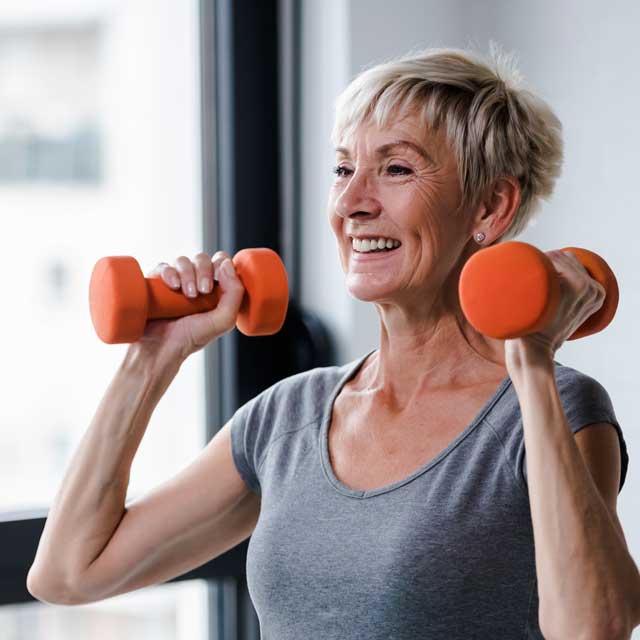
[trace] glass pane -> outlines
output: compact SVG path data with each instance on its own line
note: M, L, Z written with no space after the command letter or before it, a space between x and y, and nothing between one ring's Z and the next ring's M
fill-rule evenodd
M207 640L207 601L208 595L207 582L203 580L188 580L128 593L95 603L73 606L52 606L37 602L27 604L0 607L0 637L4 640L120 640L126 639L145 640Z
M92 268L102 256L127 255L137 258L144 275L162 260L173 264L179 255L194 256L201 248L199 25L198 1L114 0L4 0L0 5L0 214L3 226L4 300L11 300L11 311L0 315L0 331L3 336L3 401L0 407L3 443L0 453L0 512L48 506L57 491L68 464L125 353L127 345L107 345L97 337L89 314L88 291ZM186 362L156 408L133 463L128 499L146 491L175 474L195 457L205 443L203 354L199 351Z

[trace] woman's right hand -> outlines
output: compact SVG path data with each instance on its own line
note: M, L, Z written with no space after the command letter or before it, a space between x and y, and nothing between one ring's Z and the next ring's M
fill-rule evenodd
M217 306L212 310L172 319L157 319L148 321L143 335L137 343L154 353L161 351L183 360L192 353L201 349L213 340L229 332L234 328L245 291L243 284L237 275L229 254L223 251L217 251L212 257L203 252L196 254L193 262L185 256L177 257L174 267L162 261L146 275L147 278L159 276L172 290L181 292L191 299L202 293L211 293L214 279L221 290ZM230 275L226 272L228 268L232 269Z

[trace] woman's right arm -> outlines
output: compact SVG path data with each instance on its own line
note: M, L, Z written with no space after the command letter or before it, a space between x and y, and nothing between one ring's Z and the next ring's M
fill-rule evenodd
M221 429L191 465L146 496L124 506L132 462L153 411L188 355L233 328L244 292L238 276L225 276L223 271L220 280L222 295L215 310L174 320L159 320L148 326L142 339L130 346L73 456L50 510L27 581L29 592L42 601L69 604L93 601L168 579L205 562L216 548L220 553L249 536L257 518L260 499L250 492L235 469L230 451L229 422ZM218 251L219 257L211 261L206 254L199 254L196 269L180 266L182 285L203 273L215 278L219 264L228 255ZM173 274L167 264L162 277L169 283ZM214 475L217 482L215 496L211 491Z
M132 462L154 409L181 366L179 359L156 365L148 355L141 353L138 344L132 344L106 391L89 427L83 436L69 464L61 485L49 511L33 564L29 572L27 583L30 593L67 598L67 590L101 553L125 514L125 500Z

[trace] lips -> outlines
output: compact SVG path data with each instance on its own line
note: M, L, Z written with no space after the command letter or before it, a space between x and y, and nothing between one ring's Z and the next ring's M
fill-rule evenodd
M351 249L351 255L354 261L366 261L383 260L391 257L395 254L398 253L402 245L391 250L381 251L372 251L364 253L355 251L357 250Z

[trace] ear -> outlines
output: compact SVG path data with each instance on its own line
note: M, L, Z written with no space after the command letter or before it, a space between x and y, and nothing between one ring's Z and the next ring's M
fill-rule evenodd
M474 232L482 230L485 234L486 240L484 246L490 245L499 238L509 227L519 207L521 200L521 190L518 180L512 176L502 176L489 185L477 208Z

